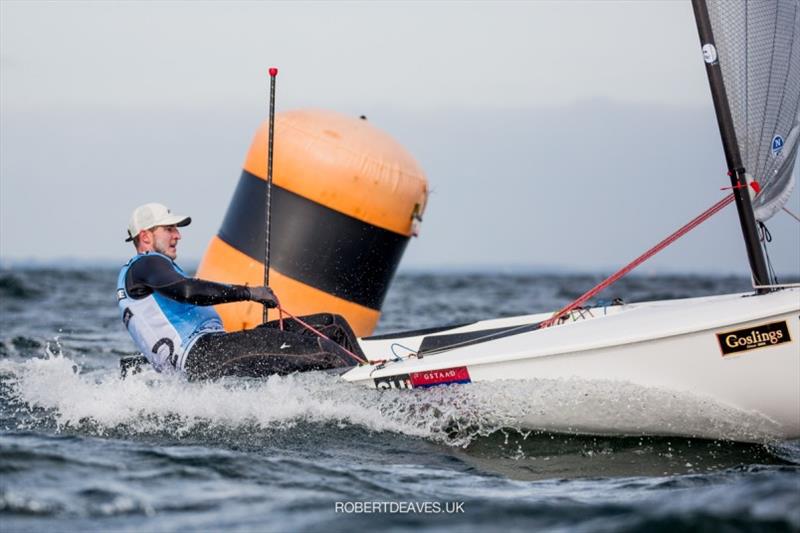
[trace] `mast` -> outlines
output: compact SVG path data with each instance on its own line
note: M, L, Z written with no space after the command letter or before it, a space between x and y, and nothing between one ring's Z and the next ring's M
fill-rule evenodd
M756 223L741 155L735 132L734 125L717 53L707 6L705 0L691 0L702 48L708 77L730 178L753 279L756 286L769 285L769 278L766 263L756 230ZM765 289L757 289L758 293L769 292Z

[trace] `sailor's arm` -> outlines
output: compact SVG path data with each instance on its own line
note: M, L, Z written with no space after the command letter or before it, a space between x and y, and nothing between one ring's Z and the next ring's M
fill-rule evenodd
M253 300L273 307L278 303L271 290L266 287L249 287L241 285L225 284L194 278L185 277L175 270L167 259L159 256L148 256L140 259L134 263L130 269L126 283L129 293L135 298L137 293L155 291L177 301L194 305L205 306L240 301Z

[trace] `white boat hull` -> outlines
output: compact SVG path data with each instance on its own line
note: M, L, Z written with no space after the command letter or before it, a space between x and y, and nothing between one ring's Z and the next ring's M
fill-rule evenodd
M598 385L594 389L581 388L591 398L574 398L583 408L544 413L521 413L520 426L529 429L607 434L684 435L694 437L758 441L800 438L800 289L787 289L764 295L728 295L691 299L640 303L592 309L593 316L557 326L466 344L433 354L390 361L384 364L358 367L343 375L344 380L381 388L416 388L435 384L495 382L510 380L537 383L556 381ZM480 322L427 335L385 339L361 339L361 347L371 361L392 359L392 350L418 349L426 337L461 334L466 336L484 330L538 322L550 315L542 314ZM603 416L595 406L624 412L624 416ZM633 406L629 395L639 392Z

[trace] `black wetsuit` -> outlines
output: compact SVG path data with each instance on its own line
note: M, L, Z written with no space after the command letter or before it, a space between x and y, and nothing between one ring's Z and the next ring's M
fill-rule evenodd
M352 366L357 362L342 347L363 357L355 336L347 321L339 315L320 313L299 318L329 338L322 338L294 320L284 319L282 331L278 321L272 321L250 330L229 333L217 331L202 334L189 349L182 368L190 379L205 379L226 376L260 376ZM141 299L157 293L179 302L200 306L250 300L250 290L245 286L224 284L183 276L166 257L154 254L141 257L132 264L125 275L125 288L130 298Z

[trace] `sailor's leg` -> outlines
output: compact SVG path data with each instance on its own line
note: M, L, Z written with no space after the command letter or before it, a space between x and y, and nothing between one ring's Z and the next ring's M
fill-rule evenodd
M216 333L204 335L194 345L186 358L185 371L189 379L211 379L226 376L245 376L258 377L274 374L287 374L300 371L319 370L349 366L353 364L347 356L336 346L326 340L268 327L260 327L249 330L230 333Z
M300 317L298 318L318 331L340 346L364 359L365 357L359 345L355 334L346 319L340 315L328 313L319 313ZM284 320L284 330L300 333L304 335L317 335L313 332L308 330L305 326L294 320Z

